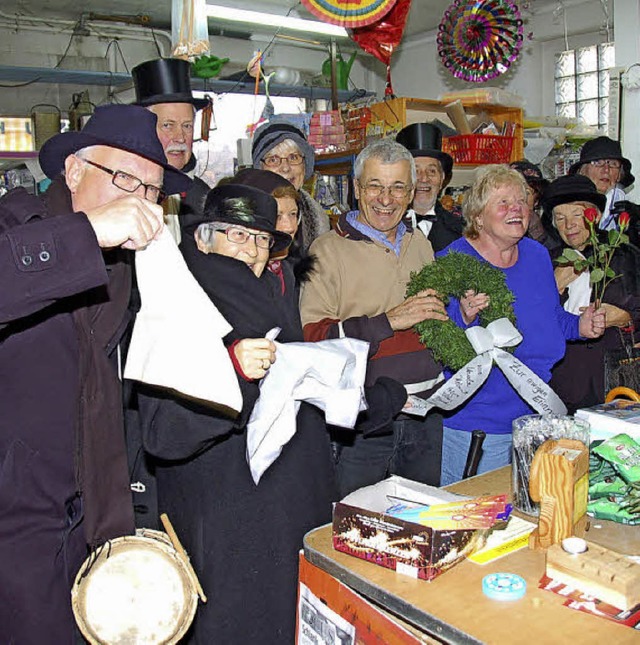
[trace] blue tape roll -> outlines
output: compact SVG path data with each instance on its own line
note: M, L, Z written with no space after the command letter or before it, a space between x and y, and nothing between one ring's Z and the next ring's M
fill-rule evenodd
M519 575L508 573L494 573L488 575L483 578L482 585L483 593L489 598L502 601L507 600L516 600L522 598L526 592L526 581Z

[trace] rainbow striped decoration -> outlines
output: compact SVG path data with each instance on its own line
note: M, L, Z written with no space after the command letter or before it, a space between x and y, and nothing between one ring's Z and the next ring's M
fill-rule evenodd
M324 22L350 29L367 26L380 20L393 8L397 0L302 0L302 4L314 15Z

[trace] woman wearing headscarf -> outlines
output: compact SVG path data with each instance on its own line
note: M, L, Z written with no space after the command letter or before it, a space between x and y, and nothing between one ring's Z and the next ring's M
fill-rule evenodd
M303 187L304 181L310 178L314 172L315 154L313 148L308 142L302 131L286 120L275 118L259 127L254 134L252 149L253 168L268 170L282 176L290 182L299 193L300 226L289 254L305 256L310 245L318 236L330 230L329 217L322 207Z
M572 415L576 409L603 403L605 396L605 358L609 352L624 355L624 350L633 346L633 332L640 324L640 253L633 245L623 244L614 251L610 267L617 277L610 282L604 293L603 302L606 318L606 329L603 336L585 343L568 342L565 357L554 367L551 383L554 390L562 399ZM573 249L588 258L594 253L589 241L589 227L585 219L585 211L590 208L596 209L600 218L606 205L606 196L598 191L590 179L582 174L558 178L548 186L542 198L545 210L559 234L564 245L552 254L552 258L560 257L565 248ZM577 314L592 301L592 287L588 269L578 274L571 265L555 267L556 282L563 306L568 311Z
M512 353L544 382L549 382L552 367L564 355L566 341L584 337L593 338L601 335L604 329L604 316L590 307L579 317L565 311L560 305L549 254L540 244L526 237L529 221L529 211L526 201L526 184L521 174L505 166L488 166L479 172L465 199L463 210L465 225L463 237L449 245L442 253L455 252L467 254L504 272L507 286L514 296L515 325L524 339ZM511 463L511 441L512 421L519 416L532 413L533 409L519 395L497 366L493 366L488 378L480 389L444 420L441 486L461 479L473 429L481 429L487 434L478 468L479 474ZM459 301L452 298L448 310L450 318L463 329L478 324L478 313L489 305L488 294L469 291Z
M331 503L337 500L333 456L324 418L318 409L302 401L296 415L296 433L255 485L247 461L247 424L260 392L260 382L277 359L276 346L264 336L275 327L280 328L278 342L302 342L303 338L294 285L290 272L285 273L285 289L279 277L266 269L270 254L282 252L291 242L291 236L276 229L277 203L272 196L252 186L235 184L232 180L210 191L202 212L190 215L184 223L181 251L192 274L234 330L225 338L243 396L243 408L235 418L221 410L148 388L140 398L145 449L156 459L159 512L167 512L188 553L209 601L200 606L186 643L260 643L277 645L295 641L298 554L307 531L331 520ZM387 407L389 419L402 407L407 397L403 387L393 382L379 385L370 416L362 420L375 430Z

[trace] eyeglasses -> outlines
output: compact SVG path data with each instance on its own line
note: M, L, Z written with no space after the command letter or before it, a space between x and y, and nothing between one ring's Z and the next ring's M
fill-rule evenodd
M272 168L278 168L283 161L287 161L289 165L298 165L302 164L304 160L304 156L299 153L292 153L284 157L276 155L271 155L264 157L262 161L267 167Z
M620 170L623 164L619 160L601 159L599 160L590 161L591 165L598 168L607 167L614 170Z
M86 159L81 159L86 163L101 170L106 173L112 176L112 184L122 190L129 193L134 193L140 186L144 186L145 190L145 199L156 204L164 200L167 194L159 187L151 184L145 184L138 178L123 171L110 169L93 161Z
M361 187L369 198L379 198L387 191L392 198L396 199L400 199L406 196L410 192L413 187L412 185L398 184L390 186L385 186L375 183L370 183L363 185L358 182Z
M256 246L263 249L271 249L275 242L274 237L268 233L263 232L255 233L251 233L245 229L227 225L215 223L211 225L213 229L224 233L229 241L234 244L241 245L245 244L253 236Z

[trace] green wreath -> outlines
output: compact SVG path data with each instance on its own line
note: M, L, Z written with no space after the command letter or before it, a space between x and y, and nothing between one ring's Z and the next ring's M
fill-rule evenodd
M451 296L460 299L469 288L479 293L486 293L490 298L489 306L479 313L480 325L485 326L499 318L508 318L515 326L515 316L512 305L514 296L507 286L504 272L467 254L451 252L424 266L420 272L412 272L406 293L407 297L412 296L425 289L434 289L447 305ZM414 326L420 336L421 342L433 352L435 359L455 371L460 369L474 358L476 354L465 334L464 330L456 325L452 320L442 321L428 319Z

